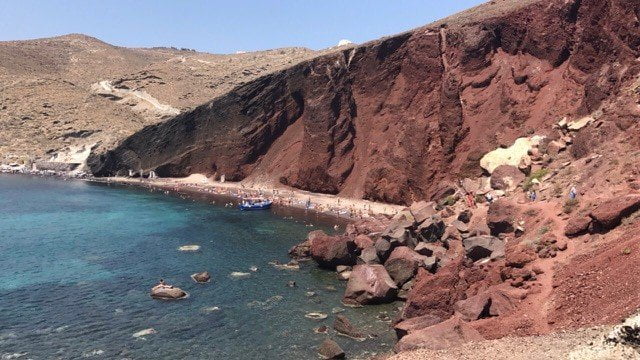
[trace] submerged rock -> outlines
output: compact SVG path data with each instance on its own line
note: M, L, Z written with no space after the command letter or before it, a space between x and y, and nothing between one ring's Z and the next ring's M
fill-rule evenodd
M140 338L145 336L157 333L157 331L156 330L152 328L148 328L137 332L132 335L132 337L136 338Z
M192 252L199 251L201 247L198 245L183 245L178 248L179 251L188 252Z
M334 321L333 327L339 334L358 340L364 340L367 336L354 327L349 320L345 316L341 315L337 315Z
M336 359L341 359L345 358L345 354L341 347L334 341L330 339L326 339L318 348L318 353L322 358L327 360Z
M204 272L196 273L191 275L191 277L195 282L200 283L208 283L210 280L210 274L206 271Z
M328 316L327 314L318 312L310 312L306 314L305 313L305 317L310 319L317 320L323 320L327 318Z

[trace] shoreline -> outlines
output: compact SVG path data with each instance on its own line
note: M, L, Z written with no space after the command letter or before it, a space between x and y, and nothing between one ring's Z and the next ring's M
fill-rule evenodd
M350 222L358 219L383 216L391 217L403 210L406 206L381 203L360 199L348 198L327 194L316 193L290 188L278 188L263 186L248 186L240 182L212 182L203 175L195 174L185 178L158 178L154 179L121 177L89 178L84 178L84 180L97 183L127 185L151 189L159 189L174 192L189 192L200 195L220 196L232 200L228 205L238 205L233 203L245 197L264 197L272 200L275 206L300 211L311 212L321 215Z

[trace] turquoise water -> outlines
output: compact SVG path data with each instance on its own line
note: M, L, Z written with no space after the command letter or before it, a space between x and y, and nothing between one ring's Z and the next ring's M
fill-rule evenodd
M20 176L0 175L0 358L45 359L101 358L110 359L316 359L315 347L328 336L334 339L353 357L366 357L389 349L394 341L388 322L378 320L381 314L393 315L394 305L353 309L342 306L340 302L345 284L336 280L333 273L316 269L312 263L303 264L300 271L280 270L268 264L271 260L288 261L287 250L305 237L308 231L320 228L329 232L333 223L310 215L292 214L283 209L266 212L242 212L212 203L210 198L187 199L158 192L73 181ZM354 324L374 335L360 342L334 335L316 334L313 330L322 325L332 326L333 311L342 311ZM152 300L147 293L160 278L189 292L189 298L173 302ZM212 273L212 281L205 285L195 284L189 276L204 269ZM200 253L177 252L179 245L200 244ZM320 321L304 318L311 311L328 313L328 319ZM153 327L155 334L134 338L133 333ZM250 273L247 277L233 278L231 272ZM293 280L299 286L292 288L286 285Z

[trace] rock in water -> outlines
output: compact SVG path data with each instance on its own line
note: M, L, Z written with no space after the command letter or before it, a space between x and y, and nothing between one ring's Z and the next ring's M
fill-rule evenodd
M185 298L188 294L181 289L173 286L161 284L154 286L151 290L150 296L155 299L159 299L172 300Z
M188 252L193 252L201 250L199 245L183 245L178 248L179 251Z
M349 320L345 316L341 315L337 315L334 322L333 327L339 334L358 340L364 340L367 336L354 327Z
M319 232L309 240L311 241L310 251L313 258L321 267L334 270L337 265L351 265L355 263L355 253L357 248L353 239L346 236L329 236L322 232Z
M330 360L331 359L345 359L345 353L338 344L334 341L330 339L327 339L319 346L318 351L319 355L324 359Z
M132 335L132 336L136 338L140 338L148 335L155 334L156 332L156 330L152 328L148 328L137 332Z
M389 302L395 299L398 289L395 283L382 265L356 265L353 269L350 276L344 296L343 300L346 304L359 305Z
M206 271L204 272L196 273L191 275L191 277L195 282L200 283L206 283L210 281L210 274Z

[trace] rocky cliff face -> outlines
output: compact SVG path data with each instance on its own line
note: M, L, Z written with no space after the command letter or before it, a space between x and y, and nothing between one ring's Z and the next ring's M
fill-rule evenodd
M130 169L154 170L161 176L185 176L192 173L223 174L230 180L252 179L266 183L278 182L305 190L397 203L407 203L432 196L444 181L481 173L478 163L481 154L524 135L543 133L562 117L574 118L593 113L623 128L637 121L640 114L637 104L619 99L638 80L640 49L640 2L633 0L531 0L527 1L493 1L482 6L416 30L309 60L293 67L258 78L206 104L163 123L147 127L122 142L116 149L90 157L90 167L98 177L123 173Z

